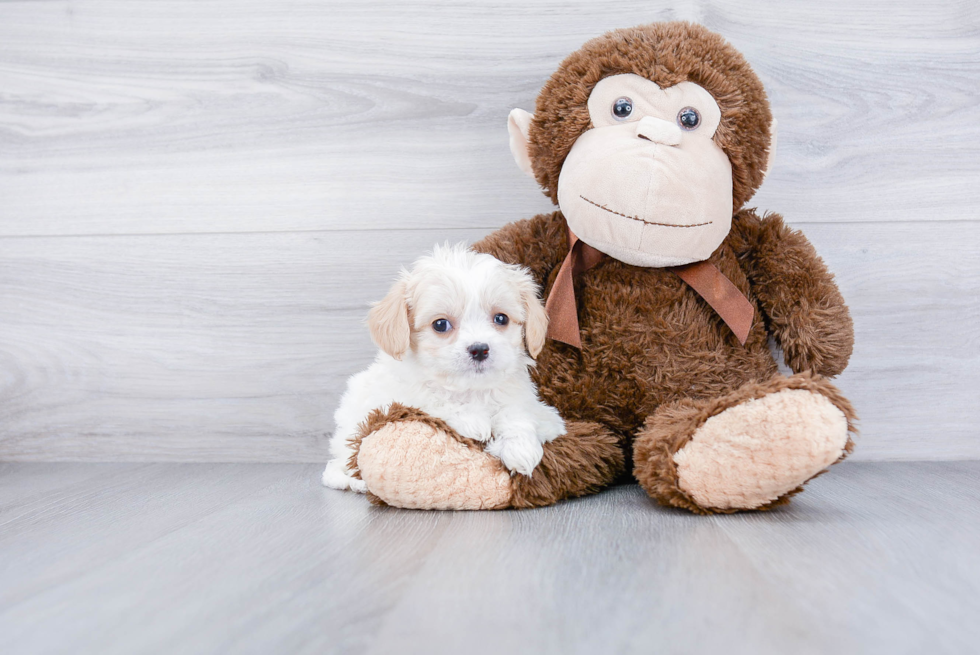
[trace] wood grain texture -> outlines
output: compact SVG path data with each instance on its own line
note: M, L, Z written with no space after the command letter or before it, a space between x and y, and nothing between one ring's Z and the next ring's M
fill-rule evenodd
M382 298L398 268L448 234L463 241L480 237L480 231L409 230L385 235L370 230L348 232L0 239L0 399L0 460L323 461L334 408L348 376L366 367L375 353L363 323L368 301ZM980 457L975 427L980 421L976 397L980 376L980 223L807 224L805 231L834 271L855 318L857 345L851 365L838 381L861 415L862 436L855 457L869 459L956 459Z
M0 240L0 343L0 418L0 459L80 459L323 461L332 414L346 377L369 364L374 352L363 323L369 301L381 298L400 266L431 246L437 235L423 230L389 234L379 243L375 231L356 232L53 238Z
M777 165L756 202L799 221L974 220L980 199L975 154L980 141L980 111L975 90L980 79L980 6L971 0L912 2L749 3L733 0L594 3L589 0L525 2L207 2L93 0L79 3L5 2L0 11L0 235L108 234L464 227L491 228L547 208L547 203L510 160L504 125L511 107L533 108L534 96L563 57L607 29L667 19L694 19L727 36L747 56L768 88L781 129Z
M361 322L367 302L381 297L395 271L438 241L473 240L503 224L551 207L510 159L504 125L510 107L532 108L535 95L562 57L604 30L658 20L692 19L722 33L744 52L766 84L781 128L776 168L752 204L780 212L805 230L837 273L857 323L857 351L840 384L858 406L864 433L855 457L869 459L978 458L980 363L977 157L980 141L980 5L970 1L860 3L672 2L472 2L281 3L88 0L83 2L0 1L0 460L322 461L332 413L346 377L366 365L373 352Z
M618 487L599 495L538 510L464 513L409 511L371 507L362 496L321 488L316 465L6 464L2 477L22 491L17 503L0 508L0 620L5 653L350 653L654 653L971 653L980 636L975 620L980 598L980 463L844 463L813 482L791 505L766 513L702 517L656 507L637 486Z

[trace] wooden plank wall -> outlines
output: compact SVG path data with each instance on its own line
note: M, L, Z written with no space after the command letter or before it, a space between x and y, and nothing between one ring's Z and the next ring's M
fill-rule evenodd
M510 160L504 121L511 107L532 108L536 93L563 56L607 29L672 18L698 21L728 37L752 62L769 91L780 128L776 168L752 204L782 213L809 236L835 271L855 317L858 343L852 365L839 381L861 413L863 433L856 458L886 459L980 458L980 220L980 6L973 0L809 3L550 0L542 2L208 2L95 0L86 2L0 2L0 460L322 461L332 412L345 377L368 363L373 351L361 322L368 302L381 296L396 270L438 241L473 240L507 222L549 209L548 202Z

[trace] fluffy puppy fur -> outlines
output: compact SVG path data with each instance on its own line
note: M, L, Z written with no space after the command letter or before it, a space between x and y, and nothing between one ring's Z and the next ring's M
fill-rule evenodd
M419 409L444 421L462 436L487 443L485 451L499 458L510 471L530 476L544 454L541 445L565 433L565 424L556 410L540 401L528 371L544 344L548 321L534 281L524 267L503 264L490 255L477 253L463 245L446 245L417 260L410 272L404 270L386 297L372 308L367 319L371 335L380 350L373 364L366 370L351 377L334 417L336 428L330 444L332 458L323 473L323 484L332 488L365 491L363 480L353 479L346 465L352 452L350 442L361 422L376 408L386 409L394 402Z

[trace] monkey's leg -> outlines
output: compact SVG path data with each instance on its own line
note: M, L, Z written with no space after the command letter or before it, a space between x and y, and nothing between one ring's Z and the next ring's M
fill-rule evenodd
M702 400L683 400L661 406L646 422L634 441L635 477L653 498L664 504L704 514L767 509L786 502L801 490L803 484L846 456L854 446L848 434L855 431L852 422L856 418L849 402L826 379L807 373L748 384L721 398Z
M495 458L483 452L483 444L460 436L443 422L416 409L394 404L388 412L375 412L366 421L355 443L350 467L365 483L373 502L412 509L481 509L526 508L550 505L562 499L593 493L610 484L623 472L624 454L620 439L596 423L568 422L567 434L545 445L543 458L531 477L513 475Z

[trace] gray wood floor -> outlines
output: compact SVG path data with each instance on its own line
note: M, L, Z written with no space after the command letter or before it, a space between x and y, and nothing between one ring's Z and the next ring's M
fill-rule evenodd
M628 486L550 508L522 512L426 513L370 507L364 498L321 488L317 466L302 464L0 464L0 631L3 653L255 652L636 653L956 653L975 652L980 639L980 462L932 463L846 462L820 478L793 505L768 514L698 517L657 507L636 487Z

